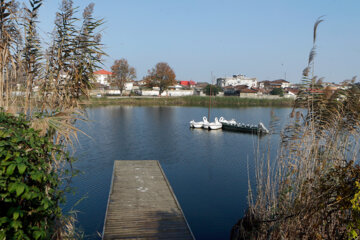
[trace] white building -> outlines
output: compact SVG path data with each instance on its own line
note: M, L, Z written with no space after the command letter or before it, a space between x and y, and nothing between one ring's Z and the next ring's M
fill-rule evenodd
M258 82L259 88L262 89L266 89L283 88L289 88L291 86L290 82L287 81L283 79L280 79L271 81L267 80Z
M127 91L132 91L134 86L134 82L129 82L131 81L127 82L124 84L124 90Z
M257 79L255 78L250 78L240 74L241 75L233 75L232 77L218 78L217 80L217 84L218 86L224 88L222 87L233 86L244 85L248 86L248 88L256 87L257 85Z
M101 84L106 86L110 86L111 79L110 79L112 74L114 73L101 69L103 70L101 70L94 72L95 82L97 82Z
M271 82L270 84L276 85L280 85L282 89L283 88L287 88L290 87L290 82L287 81L283 79L281 79L272 81Z

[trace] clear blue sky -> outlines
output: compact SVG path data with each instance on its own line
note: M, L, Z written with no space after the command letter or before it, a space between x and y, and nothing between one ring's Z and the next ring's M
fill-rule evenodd
M315 74L330 82L339 82L345 79L350 79L355 75L360 75L360 1L356 0L337 1L333 0L275 0L250 1L240 0L102 0L73 0L80 11L91 2L95 2L95 16L106 19L103 28L103 42L108 56L104 62L104 68L109 70L115 59L125 58L137 71L137 79L141 79L156 63L162 61L166 62L174 69L178 80L211 81L211 72L216 77L244 74L250 77L256 77L260 80L272 80L285 77L291 82L300 82L302 71L306 65L309 52L312 46L312 37L313 25L318 16L325 15L325 21L318 28L317 55L315 61ZM61 0L45 0L40 12L40 27L42 33L49 32L53 29L55 13L60 4Z

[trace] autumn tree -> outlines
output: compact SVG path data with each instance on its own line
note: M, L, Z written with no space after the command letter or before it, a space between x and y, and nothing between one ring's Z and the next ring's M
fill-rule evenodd
M119 60L116 60L111 68L112 72L113 72L112 79L117 85L120 91L121 96L125 86L125 82L132 80L137 77L136 76L136 71L134 67L131 67L126 59L123 58Z
M176 84L175 80L176 76L173 70L167 63L163 62L160 62L156 64L155 68L148 70L148 75L143 79L146 81L146 85L149 87L159 87L159 94L160 94L167 88L172 85Z

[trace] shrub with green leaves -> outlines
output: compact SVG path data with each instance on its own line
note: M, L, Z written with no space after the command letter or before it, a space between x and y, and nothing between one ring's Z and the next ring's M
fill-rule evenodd
M349 235L349 239L357 239L359 238L360 226L360 182L356 181L356 192L354 195L353 199L350 201L352 205L352 212L354 216L354 221L350 222L349 226L348 224Z
M62 150L61 146L54 145L52 139L46 136L40 136L39 132L31 128L23 116L17 117L4 113L0 112L0 156L1 160L0 165L0 239L51 239L56 231L56 223L61 215L61 210L59 206L59 201L62 197L62 192L60 189L59 175L53 165L53 158L68 157Z
M283 95L284 97L284 90L281 88L275 88L269 93L272 95L278 95L282 97Z
M221 88L216 85L212 85L208 84L204 89L203 91L206 95L210 95L211 94L212 96L216 96L221 90Z

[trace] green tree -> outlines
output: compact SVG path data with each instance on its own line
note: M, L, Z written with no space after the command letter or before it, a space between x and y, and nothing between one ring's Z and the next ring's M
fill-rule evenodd
M284 97L284 90L281 88L275 88L269 93L272 95L278 95L282 97L283 95Z
M148 71L148 75L143 79L146 81L146 85L149 87L159 87L160 89L159 94L160 94L166 89L170 86L176 84L175 78L176 78L175 72L173 70L167 63L163 62L160 62L156 64L155 68L152 69Z
M213 85L209 84L204 88L203 92L207 95L210 95L210 91L211 93L212 96L216 96L221 90L221 88L216 85Z

